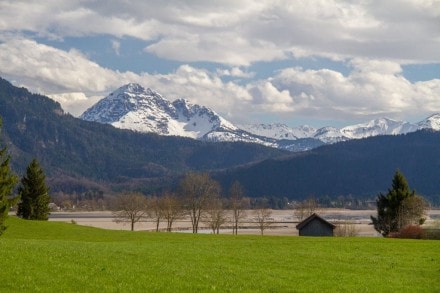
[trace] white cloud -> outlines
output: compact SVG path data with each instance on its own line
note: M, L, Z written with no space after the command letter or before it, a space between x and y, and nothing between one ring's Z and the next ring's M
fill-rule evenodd
M341 119L348 120L361 117L372 117L385 116L393 118L402 118L419 113L428 113L438 111L440 107L440 79L423 82L412 83L403 76L399 64L388 61L381 61L355 60L352 64L353 68L347 77L338 72L326 69L316 70L305 70L301 68L293 68L285 69L271 79L270 81L278 91L289 91L292 102L291 112L300 115L311 115L318 118L327 119Z
M229 69L217 69L216 71L219 76L227 76L241 78L252 78L255 76L255 72L250 72L244 71L239 67L233 67Z
M158 91L171 100L178 98L187 98L192 102L207 106L218 112L228 115L229 120L242 122L262 114L276 116L308 117L343 120L378 117L403 118L416 115L423 116L440 110L440 79L412 83L403 76L401 66L398 62L357 58L350 60L351 71L345 76L339 72L327 69L310 70L297 67L283 69L270 78L258 80L223 81L222 76L246 77L247 73L238 67L212 72L208 70L188 65L182 65L173 72L166 74L138 74L131 72L120 72L105 68L90 60L78 50L73 49L65 51L41 44L29 39L19 38L7 40L0 44L0 75L12 81L16 84L26 86L33 91L49 95L61 103L65 110L75 115L79 114L96 101L118 87L129 82L137 82Z
M336 59L364 58L373 59L388 59L402 63L414 63L439 62L440 40L438 36L440 13L440 2L431 0L391 1L341 1L331 0L309 1L272 0L260 1L165 1L132 1L128 3L114 0L82 1L43 1L5 0L0 2L0 30L4 32L34 32L39 35L62 39L67 36L85 36L104 34L116 37L130 36L150 42L146 50L162 58L186 62L207 61L239 66L255 62L289 58L291 52L296 57L318 56Z
M90 107L97 102L103 97L101 96L91 96L87 97L84 93L80 92L68 92L66 93L57 94L53 94L47 95L52 99L60 103L64 110L75 116L81 115L84 111L86 109Z
M103 68L76 50L64 51L26 39L9 40L0 44L0 75L12 81L16 84L26 86L32 91L48 95L60 102L65 110L75 115L79 114L92 104L118 87L130 82L136 82L159 91L170 99L185 97L196 103L209 106L218 111L227 113L229 108L242 101L251 100L250 95L244 88L232 82L224 83L217 74L204 70L185 65L178 68L175 72L163 75L137 74L130 72L121 72Z
M15 79L19 79L26 80L26 84L31 87L44 93L48 89L55 91L62 92L69 90L91 92L101 92L107 90L109 85L118 81L118 76L113 71L101 67L88 59L78 51L74 49L66 52L52 47L40 44L32 40L26 39L16 39L0 44L0 56L1 72Z

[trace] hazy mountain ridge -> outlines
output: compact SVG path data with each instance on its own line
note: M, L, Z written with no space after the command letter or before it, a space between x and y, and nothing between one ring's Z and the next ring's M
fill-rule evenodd
M387 191L394 172L398 169L404 173L411 187L420 194L427 197L431 203L440 204L440 187L438 179L440 175L440 132L429 129L425 129L405 134L377 136L361 139L355 139L339 143L326 145L307 152L295 153L287 158L271 159L249 166L238 167L222 172L215 173L214 177L221 182L223 186L228 186L236 180L242 184L249 195L256 197L269 195L284 196L288 198L306 198L310 196L322 197L327 196L334 198L341 195L357 198L374 198L378 193Z
M320 145L381 135L393 135L404 134L427 128L440 131L440 114L435 114L416 124L384 118L377 119L362 123L339 128L328 126L320 128L316 128L306 125L293 128L281 123L242 125L235 125L207 107L190 103L182 98L171 102L155 91L132 83L121 87L84 112L80 118L85 120L111 124L118 128L135 130L139 132L188 137L195 139L218 142L225 141L237 141L261 144L267 146L295 151L302 151L312 149Z
M263 124L241 125L239 127L252 133L277 139L282 138L298 139L299 138L311 138L318 139L326 143L332 143L381 135L396 135L408 133L423 129L431 129L436 131L440 131L440 114L434 114L429 117L417 123L413 124L403 121L398 121L386 118L382 118L376 119L363 123L347 126L339 129L334 127L330 127L314 128L310 126L304 125L295 128L291 128L284 124L277 123L273 124Z

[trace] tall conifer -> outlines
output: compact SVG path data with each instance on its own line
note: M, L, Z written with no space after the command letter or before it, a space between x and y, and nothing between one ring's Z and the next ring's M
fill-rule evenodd
M5 219L7 218L9 209L11 205L11 193L17 182L17 178L12 172L9 165L10 156L7 153L7 147L0 149L0 236L6 228L4 224ZM2 121L0 117L0 129L1 127Z
M403 174L397 169L392 181L392 186L385 195L380 193L376 201L377 205L377 218L372 216L371 217L375 229L384 236L386 236L391 232L397 232L402 228L402 225L409 224L411 221L417 223L421 222L424 211L423 209L416 209L413 207L409 207L412 211L405 210L404 205L410 199L418 199L422 197L416 195L414 189L412 192L410 189L407 181ZM418 215L413 215L415 211Z
M47 220L49 215L49 202L50 204L49 190L45 182L45 175L37 160L34 158L27 168L25 176L21 179L21 183L19 187L18 192L21 201L18 206L17 215L23 219L36 220Z

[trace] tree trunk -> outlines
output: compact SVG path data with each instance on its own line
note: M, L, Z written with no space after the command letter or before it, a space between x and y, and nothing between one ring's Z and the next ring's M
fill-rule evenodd
M158 218L157 217L156 224L156 232L159 232L160 219Z

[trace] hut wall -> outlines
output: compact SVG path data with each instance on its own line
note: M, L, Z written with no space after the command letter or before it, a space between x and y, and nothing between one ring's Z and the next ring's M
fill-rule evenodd
M314 219L306 225L299 231L299 235L302 236L333 236L333 229L327 224L317 219Z

